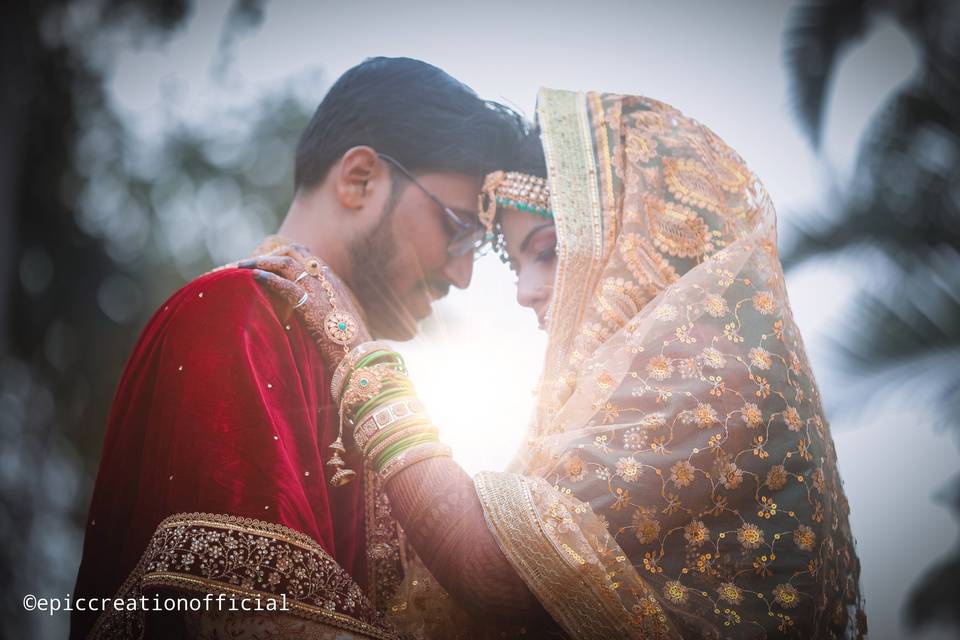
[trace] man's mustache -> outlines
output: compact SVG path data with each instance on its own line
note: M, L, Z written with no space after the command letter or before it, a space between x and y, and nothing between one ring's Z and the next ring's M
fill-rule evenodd
M449 282L443 281L426 281L421 285L431 297L434 301L440 299L448 295L451 285Z

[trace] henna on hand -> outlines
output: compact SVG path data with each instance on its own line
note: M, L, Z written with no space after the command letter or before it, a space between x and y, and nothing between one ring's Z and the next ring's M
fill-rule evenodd
M254 269L254 278L287 302L299 315L321 352L328 366L336 367L350 346L372 339L362 320L362 316L349 291L339 278L333 275L331 270L316 258L307 254L305 249L297 245L285 245L268 254L237 263L237 268ZM335 341L331 335L331 314L335 311L351 316L351 329L354 334L347 345ZM316 259L322 272L319 276L308 274L306 263ZM331 294L337 305L331 304ZM328 288L323 287L325 281Z

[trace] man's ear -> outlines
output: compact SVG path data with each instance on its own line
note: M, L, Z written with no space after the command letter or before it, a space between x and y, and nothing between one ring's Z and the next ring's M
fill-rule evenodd
M375 179L381 176L384 169L376 152L370 146L357 146L349 149L345 152L337 166L336 183L336 192L341 205L348 209L361 209L374 192Z

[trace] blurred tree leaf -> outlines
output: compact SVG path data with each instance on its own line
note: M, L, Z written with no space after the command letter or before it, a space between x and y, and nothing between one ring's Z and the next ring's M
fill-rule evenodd
M278 144L292 148L291 131L302 126L308 112L291 99L276 98L251 110L241 135L216 136L199 130L182 130L167 144L149 152L113 110L104 88L105 70L121 41L162 43L188 20L193 3L187 0L134 2L127 0L76 2L43 0L11 4L0 23L0 343L0 565L0 637L65 637L69 616L29 616L18 603L23 594L53 595L72 592L84 521L108 412L123 363L142 326L157 304L182 282L210 267L222 254L244 244L246 237L270 228L286 206L292 182L288 162L276 159ZM262 17L262 1L237 0L224 23L219 55L227 57L232 31L256 28ZM179 251L177 226L202 229L189 256Z
M884 282L868 287L851 307L849 326L857 328L835 344L857 376L878 380L873 395L852 394L851 403L867 406L879 394L889 392L892 379L901 392L907 389L929 393L941 425L960 433L960 175L960 3L950 0L805 0L793 12L785 36L785 56L800 125L815 148L820 144L827 91L840 51L862 35L877 15L893 19L910 35L920 52L921 67L917 75L890 100L865 135L851 184L837 193L832 211L813 212L796 225L795 241L784 252L784 265L789 268L815 256L870 247L886 254L890 268L883 272ZM927 572L911 595L907 618L917 628L935 621L958 623L960 547L950 555ZM953 499L948 506L960 514L960 501Z
M791 76L791 96L794 109L804 129L814 146L818 146L822 135L823 116L828 88L841 51L864 33L869 16L867 0L806 0L794 8L785 35L785 61Z

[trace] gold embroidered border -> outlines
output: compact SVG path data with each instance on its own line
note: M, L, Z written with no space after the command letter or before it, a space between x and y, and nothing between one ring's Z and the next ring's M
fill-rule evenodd
M555 214L559 256L551 313L551 321L546 371L562 371L583 312L598 276L603 256L602 216L597 172L586 96L575 92L541 89L538 99L538 112L548 170L552 204Z
M622 605L612 592L603 593L591 587L584 578L583 574L570 565L560 550L553 545L543 527L523 477L516 474L485 472L475 476L475 485L490 529L508 560L553 618L574 639L592 639L626 638L632 635L627 626ZM621 617L615 614L619 608Z
M376 474L366 467L363 471L365 511L365 530L368 576L367 595L372 606L382 611L393 597L403 577L398 526L392 515L389 501Z
M169 587L192 592L233 595L265 599L287 596L286 604L292 614L380 640L393 640L399 637L367 600L357 584L312 538L282 525L230 515L191 513L172 515L160 523L139 562L114 597L122 599L138 598L145 588ZM100 615L88 638L137 638L143 631L143 611L112 610Z

